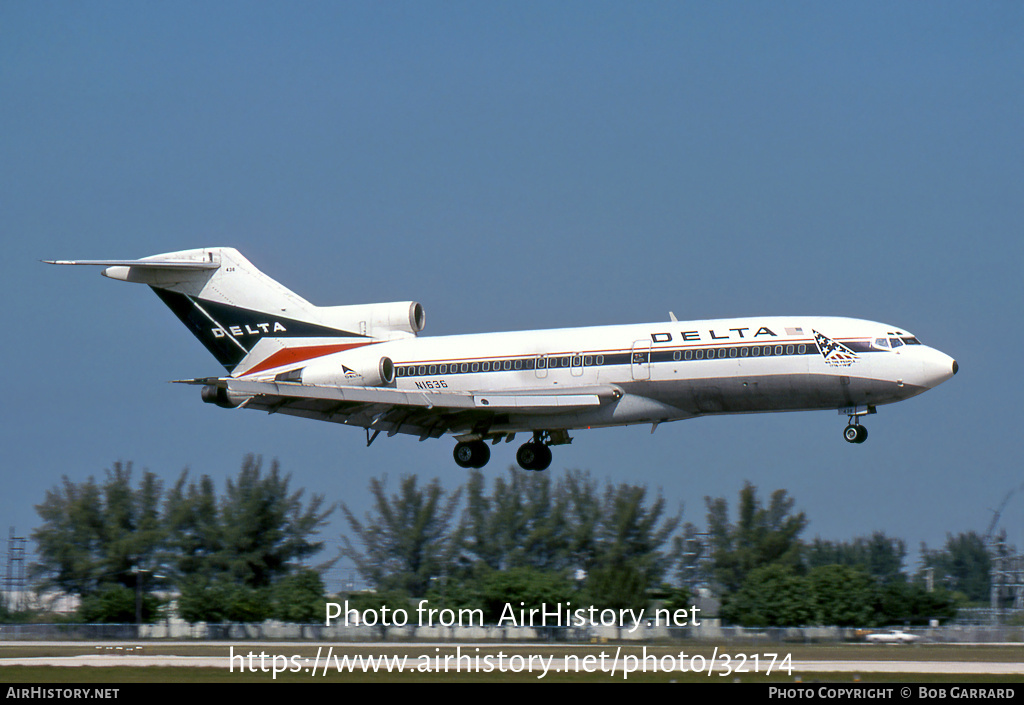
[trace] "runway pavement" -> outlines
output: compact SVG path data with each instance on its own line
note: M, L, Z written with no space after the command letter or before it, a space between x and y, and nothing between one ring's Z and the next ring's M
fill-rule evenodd
M318 658L294 655L300 648L307 652L314 645L292 642L249 642L216 644L188 642L162 642L150 644L38 642L0 642L0 666L117 667L140 667L159 666L203 668L239 668L240 659L246 654L287 655L289 667L308 672L317 672L325 666ZM795 675L821 673L884 673L1024 675L1024 648L1009 647L1006 660L988 661L911 660L912 655L900 649L880 647L879 651L892 658L865 660L794 660L783 669ZM505 644L457 644L443 642L435 644L401 644L392 645L407 651L421 650L429 654L431 650L463 648L468 653L475 650L480 658L482 649L489 653L504 649L518 653L532 649L523 643ZM3 653L20 648L94 648L96 653L62 656L18 657L4 658ZM146 653L147 649L158 648L165 651L176 646L209 648L223 646L225 655L154 655ZM545 671L566 672L579 668L579 657L544 656L547 663ZM345 644L340 647L350 653L361 648L372 651L377 659L388 650L379 641L361 644ZM621 670L628 659L625 655L615 658L610 652L608 659L601 664L601 670ZM708 657L705 671L711 667L713 674L736 669L736 660L726 664ZM462 662L452 660L450 670L473 670ZM535 664L522 658L524 671L538 670ZM408 656L407 668L412 668L422 656ZM534 645L533 650L551 652L551 645ZM644 660L634 658L634 671L644 666ZM603 651L613 652L615 647L605 644ZM352 659L353 667L358 668L362 662ZM571 651L573 647L561 645L556 647ZM760 670L763 674L765 663L762 659ZM659 664L659 670L668 670Z

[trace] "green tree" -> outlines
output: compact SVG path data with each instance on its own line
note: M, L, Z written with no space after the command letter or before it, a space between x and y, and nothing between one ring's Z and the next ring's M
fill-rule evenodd
M224 567L230 577L241 584L256 588L269 586L299 566L301 561L322 550L323 542L312 539L326 523L334 507L325 507L323 495L314 495L306 505L302 500L303 490L292 492L289 487L291 475L281 476L278 462L274 460L269 473L262 473L262 458L250 455L245 458L237 479L228 481L221 509L220 535L223 543L221 550Z
M876 593L874 604L874 623L878 625L895 624L926 625L932 620L947 621L955 616L957 607L956 597L948 590L941 588L929 592L922 584L906 582L895 582L880 586Z
M543 570L562 570L567 562L565 501L559 488L553 488L547 473L528 473L510 469L505 477L496 477L491 493L487 494L484 474L477 470L471 471L466 486L467 503L462 518L465 561L470 564L479 562L494 570L528 566Z
M227 585L222 582L217 582L210 576L197 573L179 577L177 584L178 589L177 612L182 619L190 623L204 622L215 623L228 621L227 612L228 600L226 594Z
M794 571L802 571L800 534L808 523L804 512L793 514L794 501L783 489L773 492L768 506L763 506L757 495L757 488L747 481L740 493L737 523L730 522L727 501L723 498L705 498L708 510L708 525L712 576L725 597L738 591L744 584L748 575L755 569L775 564L787 567Z
M573 583L559 572L544 571L530 566L519 566L508 570L488 571L480 582L481 599L485 620L489 623L497 623L503 614L507 616L512 615L518 622L521 608L527 610L545 605L552 609L559 604L564 606L566 602L572 602L571 610L578 603L574 601L576 596ZM506 627L514 624L505 620Z
M121 585L107 585L99 590L84 597L78 610L78 618L87 623L113 623L130 624L136 621L137 598L140 598L141 618L143 623L153 623L161 617L164 604L157 596L147 593L138 596L135 590Z
M809 591L811 620L814 624L834 626L861 626L870 624L874 616L872 607L876 586L876 580L859 568L843 565L825 565L812 568L807 575Z
M869 537L858 537L849 542L831 542L816 538L805 550L806 562L808 569L828 565L843 565L861 568L882 584L905 581L906 577L902 571L906 553L906 546L903 540L886 536L883 532L875 532Z
M585 576L585 598L604 607L644 607L648 590L658 584L666 571L675 544L670 540L680 521L681 513L667 517L665 502L660 495L651 501L646 487L627 484L606 484L603 489L586 472L570 471L553 484L545 474L519 472L511 469L507 479L496 479L489 495L481 472L471 473L467 489L467 506L463 516L466 540L465 560L470 566L481 564L494 571L526 566L567 580L579 573Z
M273 602L272 617L281 621L299 623L308 623L323 622L325 615L325 586L319 573L311 569L303 569L291 573L278 581L274 586L272 597Z
M201 477L198 484L188 481L188 472L184 470L168 493L164 504L163 521L168 530L163 561L176 582L201 577L207 580L225 569L223 558L224 549L221 523L215 486L213 481L207 474Z
M162 482L148 470L133 487L131 463L115 463L100 486L92 477L78 484L64 476L62 483L48 491L37 510L44 523L32 535L37 545L38 560L30 570L40 589L55 588L81 597L80 617L93 621L135 621L136 590L142 593L143 619L155 616L160 602L150 594L169 585L179 588L181 614L191 621L247 621L270 616L273 585L302 567L301 563L323 547L315 537L332 510L319 495L305 503L302 491L290 491L290 476L282 475L275 460L269 472L263 472L261 458L247 455L237 479L228 481L226 496L218 500L211 479L205 475L196 486L184 472L165 496Z
M969 602L988 602L990 598L990 583L991 557L983 538L975 532L971 532L947 535L945 546L943 550L930 550L924 545L921 552L925 568L934 571L933 577L934 583L950 590L962 593Z
M483 473L470 472L465 488L466 504L457 525L454 520L462 490L447 495L436 480L421 489L415 477L403 477L399 492L388 497L384 481L371 480L374 507L362 521L342 506L360 550L346 536L344 554L352 559L363 578L376 590L399 590L414 597L428 594L450 606L479 607L494 572L528 568L576 590L581 581L585 598L606 607L645 606L650 588L657 586L671 564L675 543L671 540L682 515L666 516L665 500L659 495L652 500L646 488L627 484L599 486L588 474L573 470L554 483L547 475L511 470L508 475L495 478L490 489Z
M303 490L291 491L291 475L283 475L276 460L268 473L263 471L261 457L249 455L244 460L237 478L227 480L224 497L217 499L212 479L203 475L198 483L188 482L187 473L183 473L170 491L164 504L164 521L169 530L167 561L179 587L179 613L188 622L251 622L274 617L281 618L282 610L275 606L275 591L281 582L296 590L292 580L305 581L307 591L313 583L311 573L318 574L318 570L305 567L303 562L321 549L324 543L315 539L335 507L326 506L323 495L313 495L306 503ZM295 610L303 615L309 615L306 597Z
M102 538L103 510L100 490L92 477L81 483L74 483L65 475L61 484L47 491L44 500L35 508L43 522L31 535L36 544L38 560L30 566L30 575L41 589L57 589L74 595L85 596L97 590L103 571L99 555Z
M35 507L44 523L31 534L37 545L38 560L30 568L30 574L41 589L57 589L82 597L82 615L87 615L90 621L123 621L123 611L118 607L121 594L131 594L130 622L135 620L135 593L139 570L151 576L157 566L160 546L164 535L159 516L162 485L153 473L145 471L137 488L132 488L132 464L118 462L108 469L104 483L99 486L92 477L81 483L73 483L65 476L60 485L47 491L43 502ZM148 594L159 586L157 580L144 581L140 588L146 595L145 604L153 603Z
M448 494L436 478L424 488L419 488L416 475L408 475L401 478L399 492L389 497L386 490L387 478L370 480L370 489L374 499L373 508L361 521L343 504L342 509L351 530L362 546L361 551L344 535L342 554L352 560L361 576L376 590L397 591L413 596L425 596L432 578L452 575L454 567L454 560L461 546L461 528L453 525L462 490Z
M596 537L591 555L583 560L588 574L586 585L587 593L594 602L602 607L619 608L642 608L646 606L648 590L659 584L669 565L675 558L669 554L673 545L670 539L681 521L681 509L675 516L665 517L665 500L659 495L653 502L647 503L647 487L625 484L608 485L605 490L596 530ZM667 544L670 548L668 554L661 549Z
M748 627L777 627L809 624L813 616L812 607L807 598L810 588L809 579L796 573L791 566L776 562L754 568L748 573L741 588L731 595L729 600L722 605L721 616L727 622Z
M575 470L565 473L559 484L559 492L564 498L567 515L566 532L567 565L573 569L591 569L598 551L599 527L602 520L602 509L600 489L597 482L586 472Z

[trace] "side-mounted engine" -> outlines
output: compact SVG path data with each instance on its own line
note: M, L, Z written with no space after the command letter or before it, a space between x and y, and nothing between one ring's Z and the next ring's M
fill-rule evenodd
M341 354L329 356L315 362L287 376L304 384L323 386L366 386L371 387L392 386L396 377L395 365L390 357L380 355L374 351L375 345L369 345L364 348Z

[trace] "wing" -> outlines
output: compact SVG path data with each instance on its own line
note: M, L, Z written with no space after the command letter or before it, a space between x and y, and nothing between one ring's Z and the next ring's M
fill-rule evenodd
M457 436L496 437L511 432L533 430L528 428L509 428L510 421L516 415L553 415L594 408L615 401L623 395L618 387L609 385L582 387L562 390L545 388L495 392L427 391L355 386L317 386L285 381L260 381L230 378L208 378L177 381L224 390L223 398L240 407L356 426L393 435L402 433L419 436L420 440L439 437L449 432ZM502 430L497 435L490 430L499 425Z

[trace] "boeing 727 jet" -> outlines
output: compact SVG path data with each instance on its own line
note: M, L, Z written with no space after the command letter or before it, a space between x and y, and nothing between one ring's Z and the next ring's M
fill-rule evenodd
M887 324L847 318L794 316L685 321L613 326L418 338L424 326L424 308L416 302L317 307L259 271L234 248L212 247L168 253L136 260L49 261L53 264L104 266L103 274L111 279L147 284L227 370L228 375L177 381L201 386L202 400L226 408L246 408L364 427L368 446L381 434L412 434L422 440L453 434L455 463L478 469L488 463L491 445L525 434L531 439L519 447L516 461L526 470L545 470L552 461L550 446L571 443L570 430L665 422L708 415L807 410L834 410L849 418L842 435L850 443L863 443L868 434L860 419L880 406L915 396L954 376L959 366L950 356L920 343L910 332Z

